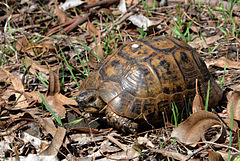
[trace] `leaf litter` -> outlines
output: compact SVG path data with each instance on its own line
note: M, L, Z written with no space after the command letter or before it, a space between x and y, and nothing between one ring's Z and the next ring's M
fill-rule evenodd
M153 0L144 1L130 0L105 0L77 1L73 0L61 1L31 1L27 0L15 1L10 0L5 2L0 2L1 43L0 50L0 128L0 160L123 160L208 160L212 161L219 160L238 159L239 149L239 52L239 10L238 5L225 1L198 1L186 3L182 0L164 0L160 2ZM227 98L221 101L218 108L214 108L212 113L203 110L204 103L196 85L196 96L193 102L192 111L187 112L189 117L180 122L179 127L174 127L171 118L166 118L161 128L140 132L134 135L122 133L106 125L104 118L94 117L80 110L76 103L75 98L83 81L93 69L97 68L106 55L110 54L124 42L155 35L171 35L182 39L194 48L201 54L214 78L222 85Z

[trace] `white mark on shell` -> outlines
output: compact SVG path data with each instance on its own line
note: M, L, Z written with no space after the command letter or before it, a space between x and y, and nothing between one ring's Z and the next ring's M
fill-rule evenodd
M138 44L134 44L130 47L134 48L138 48L140 46Z

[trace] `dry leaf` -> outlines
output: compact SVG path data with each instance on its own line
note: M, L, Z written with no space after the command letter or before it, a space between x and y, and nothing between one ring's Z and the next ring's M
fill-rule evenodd
M181 123L178 127L174 129L171 135L171 137L175 138L181 142L188 145L195 146L198 141L200 141L200 139L204 140L208 140L209 139L205 139L205 134L207 130L215 126L222 126L222 124L217 115L207 111L200 111L193 113L188 119ZM218 140L220 138L215 137L214 140L210 140L213 142ZM223 135L218 135L218 137L221 137Z
M129 6L131 6L137 3L138 3L138 0L126 0L126 5L129 7ZM122 2L123 0L121 0ZM125 0L124 1L125 1ZM125 2L124 3L125 3Z
M141 14L137 15L133 15L128 18L133 24L140 28L144 28L143 29L145 32L148 28L148 27L159 24L157 23L152 21L148 19L148 18Z
M196 94L193 101L192 109L192 113L202 110L204 110L204 106L203 103L202 98L199 94L198 89L198 81L196 78Z
M212 37L205 38L205 42L203 39L199 40L195 39L197 40L188 43L191 47L195 48L204 47L202 48L207 48L208 46L209 45L215 43L223 37L218 36L220 35L216 35L214 36L210 36Z
M42 127L44 127L44 131L46 131L46 134L52 134L50 135L54 136L57 130L57 128L56 128L52 119L53 118L39 118L38 121L41 119L40 124L41 122Z
M40 155L43 156L55 156L57 155L60 148L63 142L64 136L65 138L66 130L66 129L62 127L58 127L56 132L55 136L54 136L52 141L48 148L41 153Z
M68 98L59 93L60 91L60 85L58 76L51 70L51 68L50 67L49 83L47 95L45 98L45 100L48 105L52 110L56 114L61 116L61 118L65 118L66 110L64 106L62 105L68 104L77 105L77 102L75 100L71 99Z
M19 52L26 52L26 49L31 46L30 42L25 38L27 37L23 37L23 38L16 41L16 50Z
M64 11L61 10L57 4L55 4L57 19L58 19L60 24L62 24L68 21L68 18L64 12Z
M43 134L44 132L45 136L49 134L52 134L50 135L54 136L57 130L57 128L55 126L52 118L45 118L39 117L39 113L38 111L34 109L35 110L30 109L32 110L27 110L28 113L35 119L36 119L39 124L40 124L42 128L41 127Z
M28 107L28 102L27 102L25 97L24 94L24 87L21 82L18 78L18 77L15 76L11 74L11 73L4 69L2 69L3 73L4 71L7 76L11 81L15 91L13 91L15 95L17 100L16 105L15 107L14 105L14 109L16 110L19 109L23 109L27 107ZM15 92L16 91L18 92Z
M198 33L199 33L200 27L195 25L191 25L190 27L193 32Z
M90 35L93 36L98 34L98 31L95 26L91 23L89 19L88 18L87 30Z
M10 80L11 80L13 86L15 90L21 93L25 92L24 91L24 87L21 82L18 78L18 77L15 76L11 74L11 73L4 69L2 69Z
M121 151L122 150L118 147L117 147L114 145L108 140L104 140L101 145L100 148L101 152L104 153L113 153Z
M145 147L155 148L155 145L146 137L138 137L137 140L138 145L147 146Z
M95 56L94 54L90 53L89 56L89 64L92 68L96 69L98 66L99 61L98 59L99 57L101 61L104 57L104 51L103 51L101 43L98 44L98 45L93 48L93 52L97 55Z
M38 153L42 151L43 150L45 149L41 149L44 147L49 144L47 142L47 141L42 140L36 137L29 134L30 133L23 132L23 140L25 144L27 144L31 143L31 145L35 147L35 148Z
M231 94L230 98L228 98L227 110L229 118L231 117L231 108L233 113L233 118L236 120L240 121L240 91L235 91Z
M240 69L240 62L238 62L232 61L228 59L225 57L221 57L221 58L209 61L206 62L210 65L212 65L223 68L225 67L225 64L227 68L231 68Z
M109 15L109 16L113 16L113 14L112 10L111 10L107 8L102 8L98 10L98 13L103 14L103 13Z
M49 78L49 84L48 89L47 96L54 96L54 95L59 93L60 91L60 85L58 76L57 76L51 69L50 67Z
M0 81L5 82L8 77L5 72L4 72L2 68L0 68Z
M25 56L25 62L27 67L31 66L29 69L30 73L34 74L34 75L36 74L36 70L37 70L46 74L50 73L49 72L49 71L46 65L40 65L29 57Z
M128 151L121 151L117 153L114 153L110 155L108 155L108 158L114 158L110 160L133 160L134 158L138 158L140 155L141 154L137 151L136 150L134 146L132 147L130 147L126 150Z
M68 9L76 7L85 3L87 2L80 0L66 0L63 4L59 5L59 9L60 8L64 11Z
M50 68L49 83L47 95L45 99L45 100L48 105L52 110L54 113L61 116L61 118L65 118L66 110L64 106L63 105L62 100L59 100L57 97L59 93L60 89L60 85L58 77Z
M224 161L224 160L220 153L211 151L209 151L209 158L208 156L209 161Z
M141 14L135 14L131 16L127 19L129 20L135 25L140 28L144 28L143 29L145 32L148 28L149 27L157 25L161 22L160 21L156 22L151 20L145 16ZM124 0L121 0L118 6L119 11L122 11L120 12L125 13L127 11L126 4Z

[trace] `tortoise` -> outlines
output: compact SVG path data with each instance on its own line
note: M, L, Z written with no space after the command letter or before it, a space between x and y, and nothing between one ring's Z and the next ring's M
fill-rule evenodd
M102 63L98 69L90 73L89 77L85 81L80 89L80 93L77 97L77 101L79 105L84 111L97 114L105 111L107 122L112 126L125 132L136 132L140 126L150 125L157 126L161 124L163 120L162 113L165 112L170 113L171 109L171 104L174 102L181 110L190 101L194 99L196 88L195 90L196 79L198 79L198 90L204 101L207 94L208 84L208 80L210 83L209 106L212 107L216 106L222 97L222 91L220 87L215 81L209 72L204 62L196 51L186 43L175 38L166 36L158 36L158 37L142 39L135 41L125 43L118 49L106 58Z

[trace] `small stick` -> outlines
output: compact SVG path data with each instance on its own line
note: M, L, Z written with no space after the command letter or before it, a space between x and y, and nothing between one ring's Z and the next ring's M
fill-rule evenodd
M119 146L123 151L127 151L127 148L117 140L111 136L109 135L107 135L106 138L107 138L112 142Z
M0 132L0 136L6 136L10 134L18 129L24 125L27 124L27 121L23 121L19 123L7 130L3 132Z
M98 6L110 5L116 3L120 1L121 0L104 0L100 1L95 2L97 3L92 3L85 6L84 8L87 9Z

